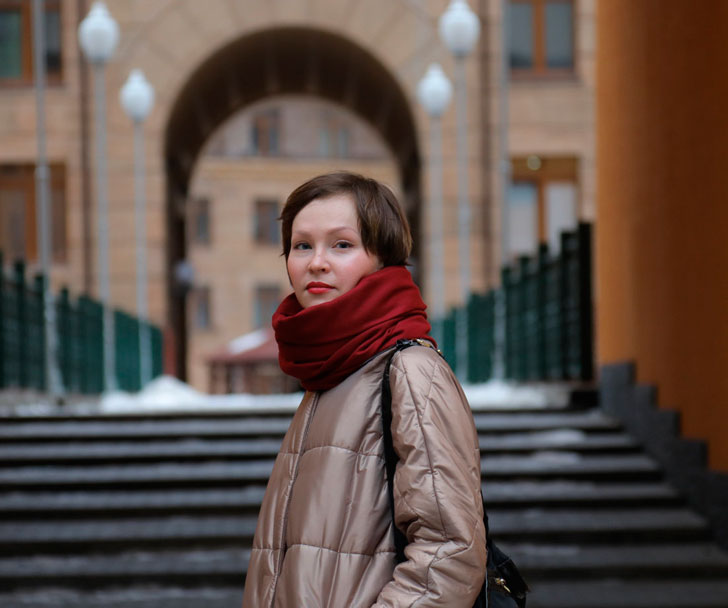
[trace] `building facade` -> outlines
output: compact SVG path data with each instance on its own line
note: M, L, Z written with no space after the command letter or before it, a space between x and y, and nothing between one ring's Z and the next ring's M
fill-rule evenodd
M412 269L427 299L431 298L426 251L430 230L425 203L428 197L429 119L416 100L416 87L430 62L437 61L452 76L455 61L439 40L436 23L448 4L447 0L209 0L109 0L107 7L120 26L120 43L105 71L109 176L111 297L114 306L135 311L135 274L132 124L118 104L118 92L132 68L142 69L157 93L155 106L145 124L147 227L150 314L174 346L169 369L206 389L200 359L205 352L264 323L274 302L286 292L286 278L269 223L290 189L310 176L336 167L370 173L393 185L405 204L417 239ZM470 0L481 21L481 37L476 51L466 59L468 176L471 208L471 290L479 291L498 283L501 260L553 239L557 231L579 219L594 220L594 0L511 0L506 21L501 0ZM76 30L90 4L84 0L47 2L48 83L46 117L54 212L54 286L67 285L74 292L98 292L93 114L95 100L92 75L79 50ZM30 52L30 0L0 0L0 249L35 260L33 171L36 155L36 121ZM452 105L442 118L446 298L449 305L458 303L456 119ZM182 262L193 269L191 285L180 284ZM503 27L507 21L511 34L508 48L504 49ZM504 218L503 199L511 202ZM270 124L280 125L274 137Z

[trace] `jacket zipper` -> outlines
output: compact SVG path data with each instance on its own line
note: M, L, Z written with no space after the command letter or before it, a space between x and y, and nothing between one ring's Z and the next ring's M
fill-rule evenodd
M281 552L276 569L273 593L270 604L271 608L274 606L280 572L285 555L287 550L287 546L285 541L288 521L288 516L293 488L297 479L298 472L304 444L305 444L311 423L317 407L320 394L319 392L312 393L310 411L304 427L298 450L295 467L292 475L288 497L283 518L284 523L281 540L282 540Z

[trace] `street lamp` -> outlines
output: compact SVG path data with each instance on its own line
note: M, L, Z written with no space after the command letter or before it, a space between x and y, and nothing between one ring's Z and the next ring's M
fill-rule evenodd
M511 165L509 156L508 133L509 110L510 50L510 33L509 12L510 0L501 0L501 11L502 15L501 34L500 98L500 152L501 186L500 192L501 210L501 230L500 265L501 269L507 262L509 257L510 220L509 216L510 210L508 199L511 181ZM493 377L499 379L505 379L506 365L506 286L501 283L501 288L495 292L495 307L494 314L495 318L493 364Z
M141 70L133 69L120 91L120 102L127 116L134 122L134 169L137 271L137 312L139 324L140 388L144 387L152 378L152 360L151 337L148 321L146 250L145 187L143 123L151 110L154 102L154 90L144 76Z
M118 41L119 33L118 26L102 2L95 2L87 15L80 24L78 30L79 41L83 52L93 68L95 117L96 157L96 178L98 217L98 250L99 254L98 275L100 297L103 307L103 338L104 384L106 392L116 388L113 314L110 301L109 269L108 198L106 143L106 125L104 67L111 57Z
M470 212L468 181L467 123L466 81L465 59L473 49L478 39L480 31L479 19L468 6L466 0L451 0L450 4L439 20L439 31L442 41L455 57L456 120L457 124L456 147L458 194L458 225L460 284L462 305L456 320L456 372L463 382L467 379L468 361L468 300L470 289Z
M33 66L37 121L37 158L35 180L36 190L37 230L40 253L39 257L43 282L43 298L45 381L45 387L53 402L57 402L62 398L64 391L63 383L58 364L56 321L55 306L50 284L52 241L49 183L49 171L46 150L45 105L45 14L42 0L33 0Z
M417 96L430 118L431 131L429 176L430 180L429 220L431 232L430 261L430 281L432 300L433 318L436 322L433 328L434 338L441 348L444 341L443 323L445 314L444 291L443 204L442 131L441 117L449 104L452 96L452 86L439 64L433 62L417 86Z

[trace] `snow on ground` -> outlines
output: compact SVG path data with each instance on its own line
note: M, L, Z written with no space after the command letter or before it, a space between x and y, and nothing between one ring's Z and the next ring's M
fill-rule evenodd
M62 407L63 412L82 414L90 413L129 414L140 412L243 411L248 413L276 411L283 413L293 413L302 399L303 393L271 395L234 394L230 395L210 395L198 391L172 376L160 376L148 384L142 391L135 393L116 391L105 393L98 399L92 397L77 400ZM568 385L540 384L519 384L493 380L483 384L467 384L462 387L474 411L489 411L507 408L543 408L566 407L570 391ZM37 394L18 399L11 407L3 409L22 415L41 415L58 411L57 406L50 405L43 396Z
M171 376L161 376L152 381L140 393L128 393L119 391L102 395L99 408L105 413L129 413L137 411L158 411L162 412L181 411L241 410L248 412L274 410L284 412L293 412L301 401L302 393L275 395L252 395L248 394L226 395L209 395L198 391L181 381Z
M152 382L139 393L133 394L121 392L108 393L102 397L100 407L103 412L112 413L120 413L138 411L170 411L217 410L268 411L293 412L301 401L302 393L275 395L252 395L248 394L210 395L199 392L177 379L163 375ZM501 408L525 407L529 408L564 407L568 401L568 390L565 386L539 385L518 385L501 381L491 381L484 384L465 385L464 390L473 410L478 411Z

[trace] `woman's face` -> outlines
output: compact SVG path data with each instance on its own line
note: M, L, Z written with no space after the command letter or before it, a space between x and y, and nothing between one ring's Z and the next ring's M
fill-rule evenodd
M288 272L298 303L305 308L333 300L355 287L362 278L382 268L377 256L366 251L362 243L355 203L349 194L338 194L321 199L314 199L298 212L292 223L291 247L287 263Z

